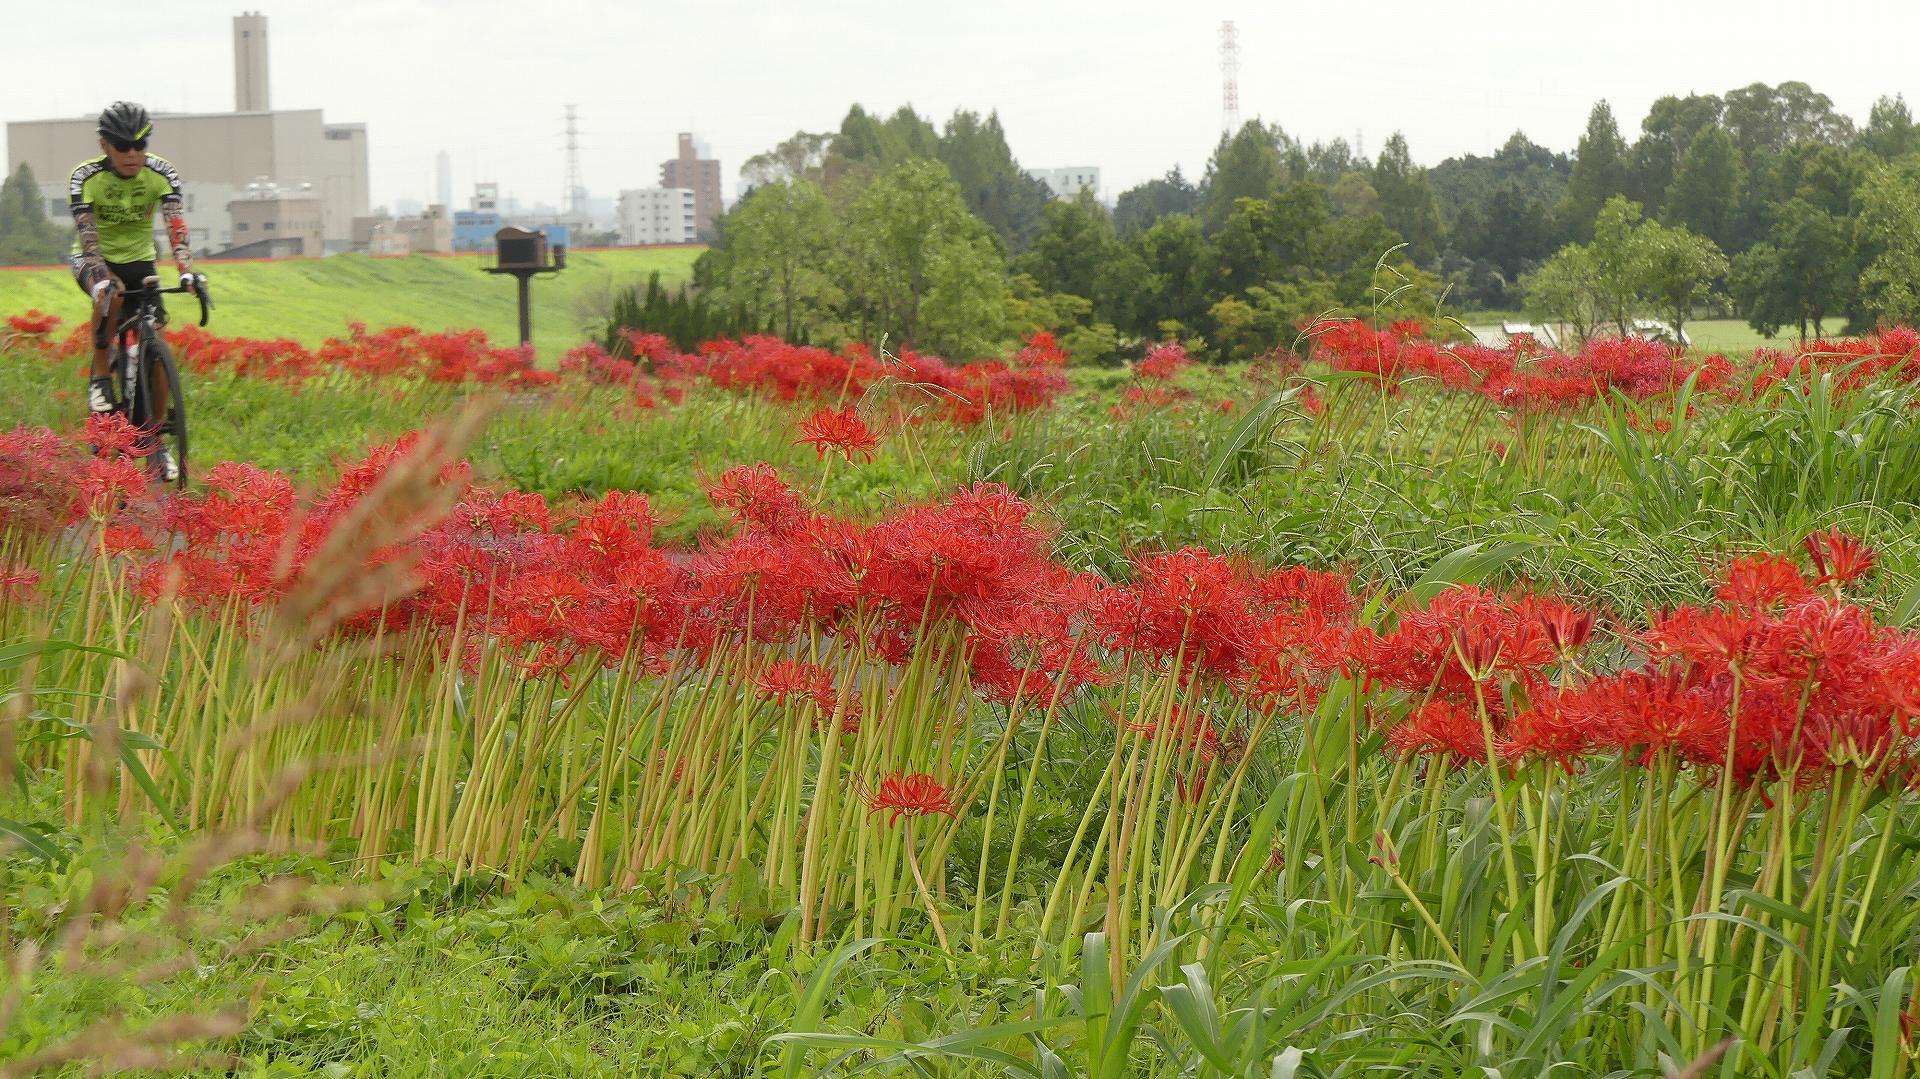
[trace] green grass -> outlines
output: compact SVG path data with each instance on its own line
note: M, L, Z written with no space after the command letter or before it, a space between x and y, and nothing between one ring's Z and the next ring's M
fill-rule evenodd
M345 332L349 321L362 321L372 328L407 324L430 330L482 329L498 343L517 341L516 285L511 278L481 272L479 256L375 258L360 254L324 258L235 263L205 262L217 305L208 329L224 336L289 337L309 346ZM534 342L542 357L551 359L581 340L588 328L605 316L612 294L642 284L656 270L668 285L688 279L699 247L570 252L567 270L533 282ZM86 316L86 302L64 268L0 272L0 315L36 308L76 322ZM185 314L184 298L174 297L175 319Z
M1133 1076L1542 1074L1549 1055L1571 1062L1552 1074L1662 1076L1685 1064L1654 1021L1630 1060L1612 1041L1670 974L1579 946L1564 970L1509 962L1507 938L1459 929L1473 975L1450 973L1376 864L1366 836L1322 847L1313 835L1303 741L1274 749L1247 815L1272 807L1288 872L1201 917L1173 912L1173 929L1210 938L1194 964L1163 963L1135 1012L1152 1023L1099 1070L1086 1063L1099 1030L1121 1028L1125 1001L1073 1010L1111 992L1069 953L1031 954L1028 885L1049 880L1111 747L1103 714L1068 712L1039 784L1012 939L945 961L917 923L836 971L826 948L797 947L781 914L697 879L620 894L576 888L562 878L579 839L554 839L527 880L454 879L442 865L386 867L386 899L315 927L316 936L235 960L209 942L198 966L149 990L112 989L132 1020L258 995L247 1032L219 1044L242 1062L204 1075L774 1075L790 1044L765 1040L784 1031L922 1042L956 1031L947 1051L999 1028L992 1046L1031 1061L1043 1041L1068 1061L1059 1074ZM1119 418L1109 412L1125 376L1076 369L1074 392L1051 412L963 433L937 424L887 436L875 463L833 469L822 501L835 512L867 516L969 479L1002 481L1049 508L1063 562L1118 571L1129 554L1192 542L1280 561L1349 566L1364 580L1404 587L1468 544L1516 545L1494 583L1521 581L1599 599L1631 624L1643 607L1698 600L1704 571L1731 550L1790 550L1806 532L1838 523L1865 536L1883 556L1873 607L1912 614L1920 571L1920 422L1902 386L1834 397L1824 386L1751 405L1709 401L1667 435L1648 434L1603 409L1512 424L1485 402L1418 383L1389 398L1352 383L1323 386L1328 411L1313 420L1284 402L1250 425L1264 393L1233 369L1189 373L1190 402ZM610 389L514 400L473 446L480 478L550 495L624 487L650 492L681 542L717 525L699 482L732 465L767 459L808 490L821 474L812 450L792 444L796 409L696 388L683 406L636 414ZM202 467L229 455L325 481L336 459L453 408L456 392L336 380L297 388L222 375L191 382ZM1885 809L1900 856L1858 950L1842 950L1832 981L1850 992L1810 1011L1843 1031L1832 1063L1791 1075L1892 1075L1897 1040L1868 1026L1895 1026L1905 984L1888 974L1916 954L1911 804ZM1486 787L1463 784L1389 822L1418 890L1449 928L1479 925L1500 900ZM1574 809L1551 915L1583 941L1608 912L1582 903L1614 882L1604 862L1615 806L1584 800L1605 781L1554 777L1553 796ZM13 906L12 939L35 939L91 885L83 857L61 870L0 859L0 913ZM0 354L0 398L19 402L7 422L69 426L79 407L68 366ZM17 1042L0 1041L0 1059L98 1012L107 989L52 975L28 992ZM330 884L354 880L351 843L316 859L245 862L215 880L215 893L292 867ZM0 817L58 819L57 776L0 793ZM949 1055L871 1074L1006 1075ZM792 1074L820 1074L844 1043L794 1054ZM966 867L985 844L970 820L952 862ZM1334 893L1333 871L1366 875L1367 889ZM1036 998L1036 989L1077 980L1077 996ZM950 871L935 886L963 895L971 880ZM84 829L50 833L86 854ZM1499 1054L1524 1034L1534 1056Z
M1692 340L1694 349L1703 352L1744 353L1760 347L1790 348L1798 345L1798 331L1791 327L1772 337L1762 336L1743 320L1736 318L1693 319L1686 323L1685 330ZM1523 312L1508 310L1467 311L1454 317L1464 326L1496 325L1504 321L1525 322L1530 321ZM1826 326L1830 337L1840 336L1844 319L1835 319Z

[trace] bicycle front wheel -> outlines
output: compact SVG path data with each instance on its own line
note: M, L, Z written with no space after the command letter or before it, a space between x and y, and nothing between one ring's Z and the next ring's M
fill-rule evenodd
M129 421L167 449L177 470L173 483L183 490L188 482L189 445L186 406L178 369L169 347L161 335L157 332L142 335L140 376L132 399L129 403Z

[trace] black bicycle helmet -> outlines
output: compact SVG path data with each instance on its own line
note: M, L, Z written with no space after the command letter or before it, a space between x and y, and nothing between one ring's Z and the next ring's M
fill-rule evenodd
M97 131L100 135L110 139L129 143L150 138L153 126L146 109L141 104L125 101L117 101L106 108L99 116Z

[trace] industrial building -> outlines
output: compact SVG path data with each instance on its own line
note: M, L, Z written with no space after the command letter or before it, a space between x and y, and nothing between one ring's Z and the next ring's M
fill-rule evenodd
M354 218L369 214L368 140L365 123L327 123L321 109L271 109L266 16L250 12L234 18L235 110L222 113L169 113L148 105L156 123L152 151L174 164L182 176L192 247L203 255L258 241L256 208L241 205L248 231L241 232L228 207L250 202L249 191L299 192L317 204L320 243L325 250L345 250L351 244ZM97 113L75 118L9 122L7 126L7 173L28 164L40 188L50 218L68 224L68 176L76 164L98 154Z

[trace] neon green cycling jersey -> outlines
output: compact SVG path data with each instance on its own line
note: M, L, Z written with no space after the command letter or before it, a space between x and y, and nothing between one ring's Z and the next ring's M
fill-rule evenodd
M180 179L174 167L163 158L148 154L144 165L131 177L120 177L104 155L81 163L71 172L70 209L77 215L90 211L98 234L99 254L109 263L153 262L158 256L153 232L154 212L164 202L172 201L175 215L182 196ZM76 234L73 253L82 254L85 236Z

